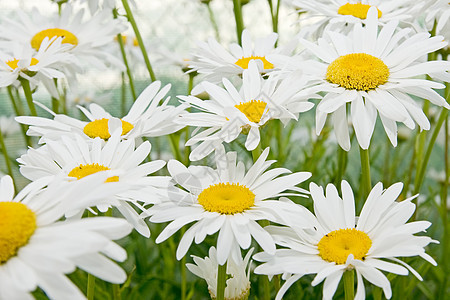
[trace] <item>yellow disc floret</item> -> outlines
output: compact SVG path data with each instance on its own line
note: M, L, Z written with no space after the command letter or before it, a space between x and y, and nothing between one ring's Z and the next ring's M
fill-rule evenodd
M18 65L19 59L14 58L13 60L6 61L6 64L13 70L14 70L18 68ZM35 58L31 58L30 66L33 66L39 63L39 62L40 61Z
M95 164L89 164L83 165L81 164L70 171L68 175L70 177L74 177L78 180L87 176L101 171L106 171L111 169L97 163L93 163ZM114 176L107 179L106 182L116 182L120 181L118 176Z
M51 29L46 29L35 34L32 39L31 41L31 45L34 49L39 50L40 47L43 40L47 37L51 39L56 36L57 37L61 37L62 39L62 43L67 44L71 44L75 47L78 43L78 38L72 33L71 32L64 29L54 28L49 28Z
M261 60L263 63L263 68L266 69L273 69L274 67L274 65L268 61L267 60L264 56L252 56L248 57L242 57L234 63L244 69L248 69L249 62L252 60Z
M359 2L355 4L347 3L341 6L338 10L338 14L343 15L351 15L358 18L362 19L366 19L367 18L367 14L371 6L372 5L365 4L361 4L363 3ZM382 13L377 7L378 13L378 18L382 17Z
M365 53L353 53L345 55L339 57L328 66L326 74L326 79L330 82L350 90L355 90L366 91L374 89L387 82L390 74L389 69L381 59Z
M263 101L259 100L252 100L247 102L243 102L234 106L237 108L243 113L245 114L249 121L256 123L259 123L266 109L267 103Z
M111 137L108 126L109 119L104 118L102 119L98 119L90 122L84 127L83 132L88 136L92 138L100 137L101 138L105 140L109 139ZM126 121L122 120L122 135L125 135L133 129L135 127L130 123Z
M202 205L205 210L212 212L217 212L223 214L233 214L240 213L248 209L254 205L255 194L245 186L237 183L220 183L218 184L212 185L202 191L198 197L198 202Z
M372 242L368 235L364 232L353 228L349 229L341 229L330 232L321 239L318 244L319 256L326 261L330 262L334 262L337 264L344 264L350 254L353 254L354 258L360 260L364 260L372 244Z
M26 245L36 229L36 214L28 208L25 204L17 202L0 202L0 266L6 262L12 257L16 256L19 250L22 246Z

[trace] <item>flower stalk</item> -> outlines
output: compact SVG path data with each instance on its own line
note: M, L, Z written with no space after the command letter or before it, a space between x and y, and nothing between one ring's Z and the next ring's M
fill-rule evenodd
M226 283L226 274L227 264L226 261L224 265L219 265L218 268L217 285L217 289L216 300L222 300L226 299L224 298Z
M139 45L141 51L144 58L145 63L151 79L152 81L156 81L156 77L149 59L144 43L142 37L135 20L128 2L128 0L122 0L122 3L126 12L127 17L132 27Z
M238 43L240 45L242 45L242 32L244 28L243 18L242 13L242 5L241 0L233 0L234 12L235 20L236 24L236 28Z
M354 270L348 270L344 272L343 276L344 288L345 296L345 300L353 300L354 298L355 293L354 292Z

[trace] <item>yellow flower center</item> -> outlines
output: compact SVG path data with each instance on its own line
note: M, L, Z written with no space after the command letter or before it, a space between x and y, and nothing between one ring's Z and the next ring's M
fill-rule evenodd
M31 45L34 49L39 50L40 47L43 40L47 37L50 39L56 36L57 37L61 37L62 39L62 43L68 44L72 44L74 47L79 44L78 43L78 38L72 33L66 30L57 28L50 28L52 29L48 29L41 31L34 35L31 41Z
M364 260L372 244L372 242L368 235L364 232L353 228L349 229L341 229L330 232L321 239L318 244L319 256L326 261L330 262L334 262L337 264L344 264L351 253L355 259Z
M237 108L243 113L245 114L249 121L256 123L259 123L266 109L267 103L263 101L259 100L252 100L248 102L241 103L234 106Z
M264 56L252 56L248 57L242 57L234 63L244 69L248 69L249 62L252 60L256 60L257 59L261 60L263 63L263 68L266 69L273 69L274 67L274 65L268 61L266 59Z
M101 138L105 140L109 139L111 136L109 132L108 123L109 119L103 118L104 119L100 119L89 122L84 128L83 131L86 135L92 138L100 137ZM127 122L128 121L121 120L122 122L122 135L125 135L131 131L134 127L131 123Z
M36 214L28 208L25 204L17 202L0 202L0 266L6 262L12 257L16 256L18 251L22 246L26 245L36 229Z
M6 61L6 64L13 70L17 69L18 67L18 65L19 59L14 58L13 60ZM30 66L37 65L35 64L39 63L39 60L35 59L37 58L32 58L30 64Z
M370 9L371 5L365 4L361 4L363 3L359 2L355 4L347 3L341 6L338 10L338 14L343 15L351 15L358 18L362 19L366 19L367 17L368 10ZM382 17L382 13L377 7L378 13L378 18Z
M357 90L366 91L374 89L387 82L390 74L389 69L384 62L380 59L371 55L363 53L353 53L338 57L328 66L326 74L326 79L330 82L350 90Z
M202 191L198 197L198 202L202 205L205 210L212 212L217 212L223 214L233 214L240 213L248 209L254 205L255 194L251 191L246 186L235 183L221 183L212 185Z
M90 175L101 171L106 171L111 169L109 168L96 163L92 164L88 164L84 165L81 164L70 171L68 175L70 177L74 177L78 180ZM112 176L114 177L110 177L105 181L108 182L118 182L120 177L116 176Z

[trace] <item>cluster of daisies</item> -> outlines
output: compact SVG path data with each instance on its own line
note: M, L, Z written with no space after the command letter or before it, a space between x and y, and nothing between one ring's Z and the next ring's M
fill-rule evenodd
M206 258L193 257L195 264L187 264L188 269L206 280L212 297L217 298L221 267L232 276L226 280L225 299L246 299L250 292L250 260L261 262L252 272L272 277L279 274L285 282L276 296L280 300L290 286L305 275L314 274L313 286L323 282L323 299L332 299L345 272L355 272L357 285L355 299L365 299L364 279L384 291L386 298L392 297L390 281L382 271L402 275L412 273L421 280L419 273L398 257L419 256L436 266L435 260L425 252L426 245L438 242L419 234L432 224L427 221L407 222L415 211L414 196L397 202L404 184L398 183L384 189L380 182L368 194L360 214L356 211L354 193L345 179L338 188L330 183L324 188L314 183L301 187L312 175L308 172L292 172L285 168L270 168L275 160L268 160L270 149L262 147L261 128L274 119L285 123L298 121L303 113L315 108L316 134L320 135L329 114L339 146L349 152L353 132L361 149L369 148L378 116L393 146L397 145L397 122L411 128L430 129L430 123L417 100L422 98L448 110L450 106L438 91L450 80L450 64L447 60L450 10L448 1L427 0L414 6L408 1L293 0L291 4L311 18L308 26L287 44L278 45L276 32L255 41L247 29L242 32L242 45L231 44L228 50L214 39L199 44L185 68L203 79L188 95L180 95L176 106L167 95L171 87L154 80L137 98L127 113L118 119L97 104L78 107L84 116L79 119L49 109L37 102L52 117L18 116L15 121L29 126L27 135L39 138L39 146L31 148L18 159L21 174L32 182L14 196L14 183L9 175L0 179L0 299L29 299L38 286L52 299L84 298L83 294L65 275L79 268L103 280L117 284L126 281L126 272L113 262L126 260L126 251L113 241L128 235L133 229L147 239L150 235L149 223L166 223L165 228L156 239L156 243L164 242L184 227L176 252L177 259L184 258L193 243L200 244L211 234L217 239ZM19 12L17 19L3 20L0 29L0 87L23 90L28 97L43 85L53 98L59 99L63 90L61 79L70 87L85 66L125 68L121 58L105 50L126 27L124 18L113 18L111 11L116 2L89 1L90 12L75 9L70 2L60 4L60 14L49 18L35 10L30 14ZM192 147L188 162L197 162L207 157L214 160L216 167L177 161L152 160L150 138L168 136L189 126L196 128L185 144ZM245 135L245 149L253 153L253 164L248 164L236 153L225 148ZM314 213L288 198L312 197ZM444 54L429 62L426 56L439 51ZM136 43L130 38L119 36L124 43ZM111 217L112 208L122 217ZM207 100L200 99L202 93L209 95Z

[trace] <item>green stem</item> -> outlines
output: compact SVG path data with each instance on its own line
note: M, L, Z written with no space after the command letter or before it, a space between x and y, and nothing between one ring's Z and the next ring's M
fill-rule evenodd
M448 122L448 118L446 118L445 123L445 143L444 158L445 176L443 185L443 189L441 199L441 206L442 222L444 225L444 229L442 241L442 258L443 268L444 274L448 274L448 263L447 259L448 255L448 229L449 227L447 215L447 205L448 189L450 172L449 165L449 137ZM444 299L447 288L447 276L444 275L440 290L441 297L438 299Z
M121 76L121 115L124 116L126 111L126 94L125 79L125 75L122 71Z
M242 38L242 32L244 28L243 18L242 13L242 7L241 0L233 0L234 9L234 13L236 25L237 38L239 45L242 45L242 41L241 36Z
M208 11L211 23L213 28L215 32L216 39L219 43L221 42L220 38L220 34L219 30L214 14L213 10L211 9L210 4L208 1L206 4Z
M364 188L364 198L367 197L370 192L372 187L371 184L370 167L369 152L368 148L367 150L360 148L361 169L362 171L362 184Z
M120 285L118 284L114 284L112 285L113 287L113 299L116 300L121 300L121 292Z
M92 300L94 299L95 291L95 276L89 273L88 274L87 292L87 298L88 300Z
M278 33L278 28L279 10L281 0L277 0L277 4L275 9L274 10L273 0L268 0L270 11L271 15L273 32Z
M129 80L131 93L134 101L137 99L135 88L134 81L128 61L126 53L122 35L119 33L118 35L117 33L117 38L120 48L120 50L124 64L126 68L126 72ZM115 19L118 15L117 10L118 9L113 9L113 13Z
M446 108L442 108L439 118L430 140L428 144L426 152L421 164L418 169L414 184L414 194L419 194L423 182L427 167L434 145L439 133L442 126L448 115L448 111ZM415 219L417 213L417 209L416 209L412 218ZM413 200L417 204L417 198Z
M122 0L122 3L126 12L127 17L132 27L138 41L139 46L141 51L144 58L145 63L149 73L151 80L153 81L157 80L153 70L146 50L143 41L141 34L138 28L130 7L128 3L128 0Z
M168 134L171 149L175 159L181 162L183 161L183 159L179 148L180 134L177 132L169 135Z
M14 179L14 175L12 169L10 160L5 142L4 141L3 134L0 127L0 146L2 150L6 165L8 173L11 177L13 180L14 187L17 192L17 190L16 183Z
M345 300L353 300L354 298L354 270L346 270L343 275L343 279L345 295Z
M32 116L37 116L37 114L35 106L33 102L32 94L30 86L29 81L25 79L21 79L20 81L27 101L28 107L29 105L30 112Z
M226 261L224 265L219 265L218 268L217 285L217 289L216 300L224 300L224 296L226 284L226 274L227 264Z
M23 111L23 107L16 102L20 102L20 99L15 99L11 89L11 86L8 86L7 89L8 94L12 104L13 108L15 112L16 116L22 116L24 115ZM28 147L31 147L32 145L30 137L26 134L27 129L25 124L20 124L21 131L24 138L25 142Z
M181 271L180 269L181 277L181 300L186 300L187 290L186 268L186 256L183 256L182 260L181 258ZM184 235L186 231L186 226L182 227L180 232L182 237Z
M340 186L340 184L343 178L347 167L348 159L348 152L344 150L339 146L338 147L338 168L336 176L335 184L338 186Z

